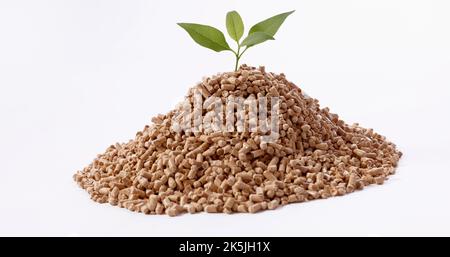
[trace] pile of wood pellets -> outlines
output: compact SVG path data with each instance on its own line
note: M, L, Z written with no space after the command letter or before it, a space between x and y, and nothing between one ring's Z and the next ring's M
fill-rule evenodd
M175 216L185 213L254 213L266 210L272 210L284 205L344 195L374 184L382 184L394 172L401 155L394 144L372 130L361 127L357 124L348 125L327 108L320 108L318 101L308 96L298 87L286 79L284 74L276 74L265 71L264 67L256 68L242 65L238 71L222 73L204 79L188 92L186 99L192 102L194 89L200 90L205 97L214 96L224 99L230 95L246 97L253 96L276 96L280 98L279 122L279 137L275 143L261 142L261 132L175 132L171 127L174 117L181 112L180 108L153 118L152 123L136 134L135 139L125 143L112 145L89 165L74 175L74 180L90 194L91 199L99 203L106 203L146 214L164 214Z

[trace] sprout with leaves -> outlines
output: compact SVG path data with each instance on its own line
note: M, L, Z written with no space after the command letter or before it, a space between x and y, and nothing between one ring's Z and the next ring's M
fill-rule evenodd
M251 47L269 40L274 40L274 36L287 17L295 11L292 11L279 14L256 24L250 29L247 36L241 41L240 41L244 33L244 25L241 16L235 11L227 12L226 21L226 27L229 35L237 44L237 50L233 50L228 44L223 33L219 30L213 27L206 25L190 23L178 23L178 25L185 29L195 42L202 46L218 52L225 51L230 51L234 53L235 57L235 70L237 70L239 63L239 61L243 54Z

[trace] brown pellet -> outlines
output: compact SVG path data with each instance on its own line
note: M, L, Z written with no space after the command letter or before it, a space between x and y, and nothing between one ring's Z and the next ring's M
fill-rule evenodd
M208 213L217 213L218 210L216 205L208 205L205 207L205 211Z
M262 206L261 203L254 203L256 204L251 204L253 205L249 206L248 210L250 213L254 213L258 212L262 210Z
M224 208L226 208L230 209L234 206L235 200L234 198L230 197L226 200L226 201L224 205Z
M137 133L133 139L125 143L117 143L110 146L92 162L73 176L74 181L89 194L92 200L147 214L165 214L169 216L176 216L187 212L193 214L198 212L251 213L275 209L283 205L342 195L356 191L372 184L382 184L393 174L402 155L393 144L372 130L361 127L357 124L348 125L327 108L321 108L318 101L308 96L282 74L267 72L264 67L256 68L242 65L238 71L221 73L204 79L187 92L186 101L193 107L198 97L202 98L205 108L199 112L195 110L184 120L187 110L182 106L153 118L152 123ZM198 123L204 121L202 115L214 109L216 101L209 96L214 96L225 104L229 97L242 98L279 97L280 123L276 141L266 142L259 131L217 131L215 127ZM244 128L251 124L271 126L266 122L253 117L242 124L236 124L236 128ZM195 125L192 130L181 132L173 130L175 123ZM229 109L237 109L237 103ZM249 116L244 110L243 117Z
M173 206L167 209L166 210L166 214L172 217L179 215L179 209L175 206Z
M275 199L277 200L273 200L268 203L268 208L269 210L273 210L277 208L279 205L279 200Z
M255 203L262 202L264 199L263 195L255 194L251 194L249 198L250 200L251 201Z

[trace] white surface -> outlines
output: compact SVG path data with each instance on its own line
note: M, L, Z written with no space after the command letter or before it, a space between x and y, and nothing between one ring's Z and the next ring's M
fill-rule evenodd
M450 235L449 137L450 55L450 5L448 1L414 0L266 1L36 1L0 0L0 161L0 235L76 235L227 236L342 235ZM215 53L197 46L175 22L194 22L211 24L223 30L226 11L237 9L242 15L247 28L258 21L275 14L293 9L297 10L282 26L275 40L248 51L242 61L256 66L264 64L269 71L284 72L288 78L348 122L358 122L383 134L398 145L404 154L397 173L384 186L374 186L344 197L292 205L274 211L251 215L185 215L175 218L164 216L148 216L93 202L72 180L72 175L113 143L130 139L155 115L170 110L184 95L188 88L205 76L232 69L233 57L228 53Z

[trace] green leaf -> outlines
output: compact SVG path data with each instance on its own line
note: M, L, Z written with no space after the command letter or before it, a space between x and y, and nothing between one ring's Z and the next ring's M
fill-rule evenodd
M226 18L226 25L228 33L232 39L233 39L237 42L239 42L239 41L242 36L244 32L244 25L241 17L237 11L232 11L227 13Z
M270 35L267 34L263 32L255 32L249 35L242 41L241 46L245 46L250 47L264 42L268 40L274 40L274 38Z
M195 42L205 47L218 52L227 50L231 50L227 42L223 33L219 30L213 27L205 25L190 23L176 23L184 29L185 29Z
M296 10L276 15L263 21L256 24L250 29L249 34L249 35L256 32L263 32L273 37L276 33L287 17L295 11Z

